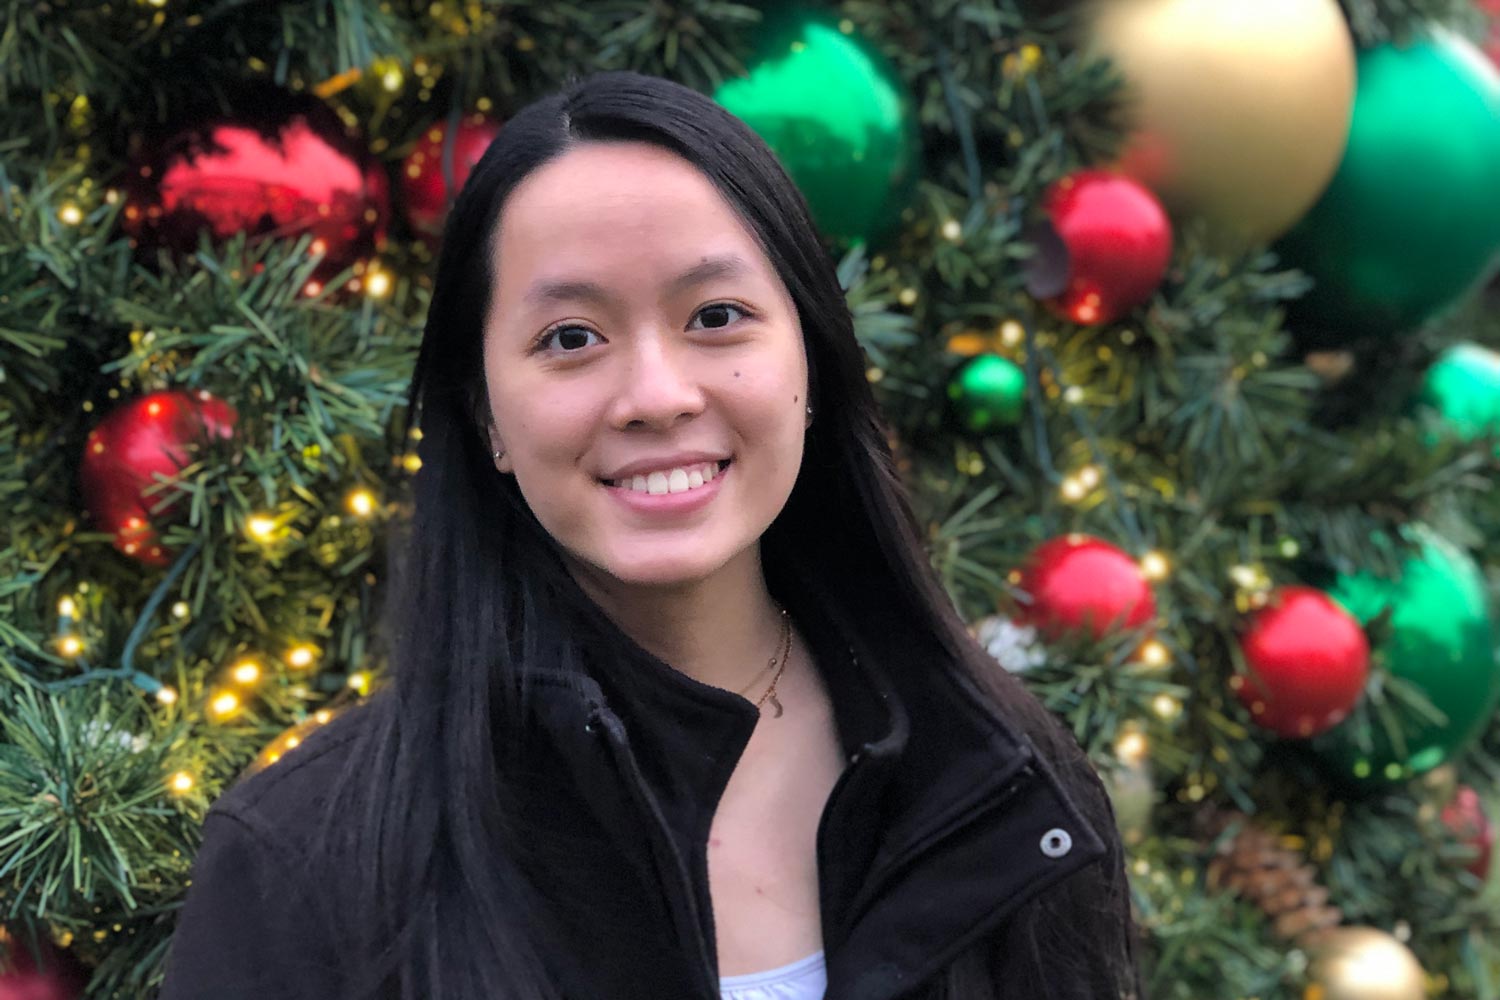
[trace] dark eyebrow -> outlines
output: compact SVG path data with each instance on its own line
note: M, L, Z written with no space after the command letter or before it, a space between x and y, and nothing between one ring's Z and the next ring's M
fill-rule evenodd
M542 281L532 286L523 299L526 305L543 305L569 301L583 300L599 304L608 304L613 296L601 286L592 282L579 280ZM707 258L671 280L667 287L668 293L675 293L717 278L741 276L751 273L753 269L748 261L736 254L726 254Z

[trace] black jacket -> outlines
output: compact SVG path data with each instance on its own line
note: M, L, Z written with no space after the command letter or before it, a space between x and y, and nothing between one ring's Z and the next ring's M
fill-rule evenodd
M1105 831L1091 828L1030 743L961 677L897 659L818 616L797 618L831 691L839 735L849 762L828 801L817 839L823 934L828 965L828 1000L895 1000L912 996L981 936L996 934L1021 903L1106 856ZM642 653L642 682L625 687L543 672L537 675L534 735L542 741L527 821L543 824L556 884L543 887L563 935L577 947L555 964L567 995L581 1000L718 998L712 912L707 875L707 838L717 802L758 719L757 709L737 695L698 683ZM276 764L233 786L213 807L170 953L163 1000L339 997L340 955L328 935L331 917L317 887L327 874L308 870L300 846L368 707L342 715ZM1060 983L1056 995L1082 996L1086 991Z

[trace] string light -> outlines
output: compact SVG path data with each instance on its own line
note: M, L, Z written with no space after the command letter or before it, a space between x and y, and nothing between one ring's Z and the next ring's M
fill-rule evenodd
M1165 720L1175 719L1182 711L1182 704L1178 699L1166 694L1159 694L1153 701L1153 709L1157 715Z
M294 749L300 745L300 740L297 736L293 735L286 738L285 745L285 749Z
M157 701L165 705L170 705L176 703L178 696L176 690L169 686L164 686L156 692Z
M299 669L308 667L315 661L317 650L313 645L303 643L291 648L286 655L286 662L291 666Z
M58 606L58 613L60 617L68 619L76 618L78 613L77 605L73 598L69 596L65 596L59 599Z
M240 700L234 693L225 691L219 694L210 703L211 710L218 716L227 716L235 712L240 706Z
M345 499L346 508L354 515L360 517L367 517L374 511L376 503L375 495L368 489L361 487L350 492Z
M941 227L941 233L947 239L954 242L958 241L962 233L962 228L959 222L953 219L949 219L944 221Z
M193 788L195 783L193 778L187 771L180 771L173 775L170 781L171 788L176 792L180 794L188 792Z
M258 542L265 542L270 540L275 530L276 526L274 519L266 515L252 515L246 522L246 529L251 538Z
M365 282L365 290L367 295L372 298L384 298L390 293L392 286L392 279L388 272L381 270L372 270L367 276Z
M1159 641L1154 639L1144 642L1139 652L1141 662L1145 665L1152 668L1159 668L1167 666L1171 661L1170 653L1165 645Z
M1088 490L1079 478L1070 476L1062 482L1060 489L1063 499L1069 502L1079 502L1087 495Z
M185 602L179 601L174 603L171 610L174 617L181 619L188 617L190 610L190 606Z
M80 655L84 648L84 643L77 635L69 634L60 637L57 641L57 648L62 655L69 658L74 658Z
M1149 742L1144 733L1134 729L1128 729L1117 739L1115 746L1115 753L1122 761L1137 767L1146 757L1149 751Z
M915 304L918 297L918 293L916 289L912 287L906 287L901 290L898 295L898 301L902 306L909 307Z
M261 677L261 667L252 659L246 659L241 661L232 668L232 676L236 682L247 685L255 683Z
M402 465L405 471L409 473L416 473L421 467L421 461L418 455L414 452L410 452L405 455L402 460Z
M1157 551L1150 551L1141 560L1140 565L1142 573L1148 580L1159 581L1165 579L1170 573L1170 564L1165 555Z
M327 709L321 709L314 713L314 719L320 724L326 724L331 720L333 716L331 711Z
M1095 488L1099 485L1101 474L1098 468L1092 465L1088 465L1079 470L1077 476L1080 483L1087 489L1091 490Z
M57 215L60 221L69 226L76 226L82 222L83 216L81 209L75 203L69 202L61 206L58 211Z
M349 675L347 683L349 687L355 690L362 695L368 695L370 679L368 674L362 670Z

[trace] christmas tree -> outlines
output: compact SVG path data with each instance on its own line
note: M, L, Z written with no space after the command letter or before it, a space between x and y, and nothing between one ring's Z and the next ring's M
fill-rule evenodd
M1153 998L1500 998L1500 890L1489 860L1500 785L1500 677L1493 629L1500 521L1500 325L1489 281L1500 246L1500 3L1462 0L1110 0L947 0L751 6L718 0L214 2L12 3L0 36L0 494L8 514L0 568L0 996L139 997L155 993L208 806L236 777L295 753L299 739L381 685L380 597L418 449L399 429L446 206L509 113L578 74L621 67L662 75L709 93L763 134L804 192L836 258L902 471L930 535L932 559L979 641L1070 726L1108 781L1125 843Z

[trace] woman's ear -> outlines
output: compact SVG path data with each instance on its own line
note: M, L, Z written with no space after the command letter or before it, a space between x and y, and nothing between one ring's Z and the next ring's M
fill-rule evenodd
M497 470L503 474L513 473L513 465L509 454L494 422L491 420L486 424L491 448L491 456Z

